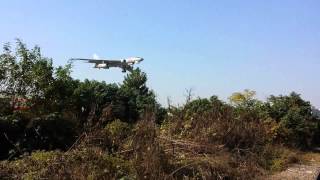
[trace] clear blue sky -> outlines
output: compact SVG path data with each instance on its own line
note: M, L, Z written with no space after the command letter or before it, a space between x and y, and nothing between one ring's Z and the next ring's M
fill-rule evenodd
M8 1L1 0L0 5L0 43L13 42L16 37L20 38L31 47L36 44L41 46L45 56L52 57L55 65L65 64L70 57L91 57L95 53L104 58L120 58L130 56L141 56L146 59L139 67L149 75L149 85L157 94L160 102L165 103L168 96L174 103L183 103L185 88L193 88L195 96L208 97L214 94L225 100L233 92L248 88L257 91L259 99L263 99L271 94L286 94L294 90L320 108L320 0L314 0L219 0L100 0L64 1L60 0L44 1L33 0L25 1L12 0ZM101 71L94 69L88 64L76 63L72 76L81 79L89 79L104 80L108 82L121 82L123 75L119 70Z

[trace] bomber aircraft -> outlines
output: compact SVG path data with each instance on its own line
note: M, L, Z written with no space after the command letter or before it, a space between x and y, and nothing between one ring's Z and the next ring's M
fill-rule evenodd
M94 59L86 58L73 58L69 59L72 61L77 60L83 61L87 61L87 63L91 63L95 64L94 67L94 68L103 69L108 69L111 67L117 67L122 69L122 72L126 72L127 71L131 72L133 70L133 66L136 64L138 64L144 60L143 58L139 57L131 57L129 58L121 59L117 60L107 59L98 59L92 58Z

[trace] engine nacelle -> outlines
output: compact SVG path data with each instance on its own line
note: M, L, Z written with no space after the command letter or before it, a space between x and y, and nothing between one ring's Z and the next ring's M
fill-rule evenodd
M143 58L139 57L131 57L126 59L128 64L132 65L137 64L144 60Z
M101 64L97 64L96 63L95 68L109 68L108 65L109 64L103 63Z

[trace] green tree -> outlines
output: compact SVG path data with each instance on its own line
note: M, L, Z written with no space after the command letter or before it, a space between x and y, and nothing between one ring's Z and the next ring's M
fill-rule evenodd
M161 107L157 104L155 95L153 91L148 88L146 82L147 82L147 78L146 74L139 69L135 69L129 74L125 78L122 85L121 85L118 93L118 97L114 104L114 109L115 113L121 116L121 119L124 119L129 122L135 122L141 115L147 111L157 111L155 110Z
M96 121L101 115L103 108L109 107L116 98L117 93L119 88L117 84L106 84L106 82L90 81L86 79L84 82L81 82L78 87L74 90L73 96L74 102L74 106L73 106L78 115L78 119L83 123L87 123L88 117L91 113L92 117L91 118L95 118ZM92 119L89 121L93 120L95 119Z
M45 58L41 56L40 48L36 45L32 50L27 49L26 45L18 39L17 41L16 54L12 53L10 44L4 44L4 53L0 55L0 79L1 83L0 92L2 97L5 97L10 99L15 98L25 98L31 101L31 105L36 100L44 99L50 86L53 82L53 72L54 70L51 59Z
M36 149L49 147L53 149L65 147L70 141L67 142L66 139L72 140L74 136L69 134L75 132L70 129L72 123L70 119L63 117L68 113L63 113L70 110L72 106L72 95L78 81L74 80L70 77L70 72L71 66L61 67L55 69L52 64L52 60L48 58L42 57L40 49L37 45L32 49L28 49L23 42L17 39L15 53L12 52L11 47L8 43L4 45L3 52L0 56L0 101L1 105L0 118L0 133L0 144L4 145L3 150L0 155L2 157L7 157L11 151L18 153L22 153L26 150L30 151ZM13 111L13 106L16 102L15 98L20 98L25 99L31 108L26 111ZM56 118L47 118L54 113ZM45 129L40 134L39 130ZM60 112L58 114L53 112Z
M319 121L313 116L312 111L312 107L310 103L302 99L299 94L293 92L288 96L272 96L268 99L266 107L269 116L276 121L279 125L278 134L277 138L281 141L286 142L286 144L305 148L311 146L316 134L318 126Z

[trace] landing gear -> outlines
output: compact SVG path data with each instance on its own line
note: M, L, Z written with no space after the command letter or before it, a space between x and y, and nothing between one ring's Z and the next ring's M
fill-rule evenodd
M122 62L122 66L121 64L122 68L122 73L126 73L126 69L127 71L126 66L126 61L125 58Z

